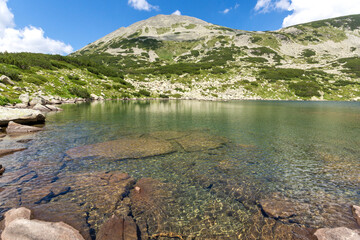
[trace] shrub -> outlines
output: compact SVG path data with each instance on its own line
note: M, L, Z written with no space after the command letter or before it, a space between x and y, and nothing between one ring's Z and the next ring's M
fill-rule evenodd
M43 76L39 75L34 74L36 75L32 75L26 78L25 79L26 82L35 84L36 85L41 85L45 83L46 81L47 83L47 79Z
M76 87L72 87L68 89L69 93L78 97L79 97L83 98L88 99L90 98L90 94L87 89L81 88L82 87L78 87L74 86Z
M316 52L310 49L304 49L301 55L304 57L311 57L316 55Z
M241 61L244 61L254 63L264 63L268 62L268 60L264 58L260 57L245 57L247 58L242 58Z
M139 90L139 94L145 96L146 97L150 97L151 95L152 94L148 91L144 89L140 89L142 90Z
M305 71L300 69L291 69L273 68L268 68L270 69L265 69L260 71L259 74L266 79L275 80L289 80L298 78L302 78L305 73Z
M21 81L21 72L17 70L3 66L1 67L0 68L0 75L5 75L12 79L12 80L17 81Z
M315 96L319 97L320 95L318 91L320 90L320 86L315 82L309 81L300 81L302 82L293 83L289 84L289 88L295 90L295 94L300 97L304 97L306 98L310 97Z

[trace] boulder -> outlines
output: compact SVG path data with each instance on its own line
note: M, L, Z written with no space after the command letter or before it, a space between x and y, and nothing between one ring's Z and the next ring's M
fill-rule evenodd
M17 219L26 219L30 220L31 215L31 211L28 209L24 207L19 207L21 208L12 209L6 212L4 216L5 218L5 227L6 227L13 221Z
M132 218L128 216L124 217L118 217L114 215L109 219L101 226L99 231L97 235L96 234L96 239L101 240L138 240L137 231L137 226L136 224Z
M36 104L33 108L34 110L38 110L42 112L50 112L51 110L45 106L44 106L40 104Z
M17 149L1 149L0 152L0 157L7 156L5 155L13 154L13 153L26 150L28 148L21 148Z
M357 222L360 227L360 208L359 206L353 205L352 208L353 215Z
M42 98L38 97L36 97L32 99L29 104L31 105L29 106L34 106L38 104L43 105L47 102Z
M193 132L181 138L175 140L183 147L184 151L191 152L202 151L206 150L219 148L226 144L228 141L226 138L218 136L213 136L209 134L201 132Z
M19 103L15 105L15 108L19 108L24 109L28 107L28 105L24 103Z
M337 228L326 228L318 229L314 234L317 238L319 240L360 240L360 238L359 231L353 230L343 227L339 227Z
M99 100L99 97L97 95L93 94L90 95L91 100Z
M12 240L19 239L26 240L50 240L48 239L57 240L84 240L84 239L77 230L70 226L62 222L53 223L36 220L22 219L17 219L13 221L6 227L1 235L2 240Z
M8 76L2 75L0 78L0 82L2 82L9 85L15 85L15 84Z
M61 104L61 100L57 99L52 99L51 101L50 99L50 104L54 104L53 105L57 104Z
M28 93L24 93L26 94L22 94L19 96L19 100L24 104L28 105L30 101L30 97Z
M175 151L171 143L166 141L150 137L142 136L144 137L129 137L111 141L88 145L77 147L71 149L66 152L71 158L78 158L96 156L100 157L104 157L114 159L135 159L148 157L152 156L168 154Z
M37 123L41 123L45 121L45 115L39 111L38 110L26 109L17 109L2 107L0 107L0 126L5 126L11 121L22 124Z
M6 130L6 131L8 134L21 133L28 133L42 131L43 129L38 127L28 126L23 125L16 123L12 121L10 121Z

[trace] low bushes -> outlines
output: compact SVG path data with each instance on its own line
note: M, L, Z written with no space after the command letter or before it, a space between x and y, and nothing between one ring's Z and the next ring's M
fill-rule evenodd
M84 98L86 99L90 98L90 94L87 89L81 88L82 87L78 87L74 86L76 87L71 87L68 89L69 93L78 97Z

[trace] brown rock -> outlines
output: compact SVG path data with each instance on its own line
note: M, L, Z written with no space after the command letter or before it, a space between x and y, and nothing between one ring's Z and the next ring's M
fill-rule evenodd
M353 230L343 227L339 227L337 228L326 228L318 229L315 233L314 235L316 236L318 240L360 240L359 230Z
M352 208L353 215L357 222L360 227L360 208L359 206L353 205Z
M297 211L295 207L294 203L284 200L284 201L268 199L266 200L261 200L260 203L261 207L266 214L270 217L277 218L288 218L293 216L296 215Z
M1 175L5 172L5 168L0 164L0 175Z
M13 221L17 219L26 219L30 220L31 212L29 209L22 207L16 209L12 209L6 212L4 216L5 218L5 227L6 227Z
M169 142L157 139L150 137L130 137L112 141L106 142L89 145L82 146L70 149L66 153L72 158L77 158L95 156L105 157L115 159L134 159L166 154L173 152L174 150L172 146Z
M0 138L3 138L7 135L5 134L1 134L0 132Z
M13 153L26 150L28 148L20 148L18 149L0 149L0 157L7 156L5 155L13 154Z
M41 131L44 129L40 128L31 126L27 126L16 123L12 121L10 121L6 130L8 134L21 133L29 133L34 132Z
M96 239L101 240L135 240L139 239L137 235L137 226L136 224L131 217L128 216L124 217L118 217L114 215L109 219L101 226L99 231L96 237Z

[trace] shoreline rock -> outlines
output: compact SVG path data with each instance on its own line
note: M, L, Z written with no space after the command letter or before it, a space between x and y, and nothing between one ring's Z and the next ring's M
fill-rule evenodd
M27 239L45 240L49 239L60 240L84 240L84 238L80 235L79 231L69 225L62 222L48 222L37 220L30 220L31 213L30 209L23 208L13 209L5 213L5 227L1 235L1 240Z
M19 124L12 121L10 121L6 129L7 134L11 134L26 133L31 133L41 131L43 131L43 129L38 127L28 126Z
M353 205L352 208L352 212L355 219L359 226L360 226L360 207L355 205Z
M314 234L317 238L319 240L360 240L359 230L354 230L347 228L343 227L339 227L337 228L326 228L318 229Z
M29 124L44 123L45 121L45 115L39 111L30 109L22 109L16 108L0 107L0 126L6 126L11 121L21 124Z
M20 148L18 149L0 149L0 157L1 157L12 154L16 152L23 151L27 149L28 148Z

